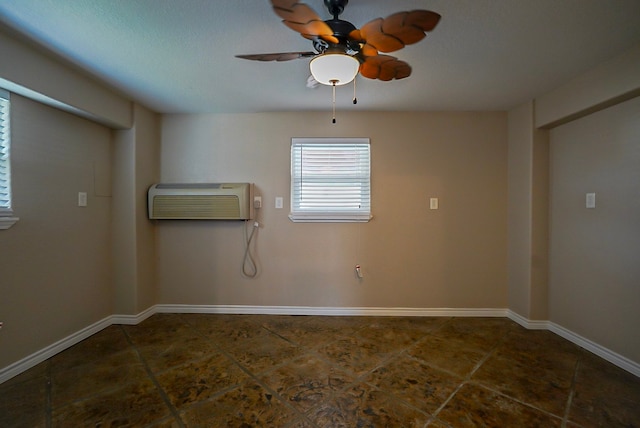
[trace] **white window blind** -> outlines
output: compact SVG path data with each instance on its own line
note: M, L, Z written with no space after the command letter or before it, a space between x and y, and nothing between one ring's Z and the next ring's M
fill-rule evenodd
M368 138L293 138L291 148L291 220L303 222L334 222L367 221L371 220L370 157L370 144Z
M10 169L10 161L9 157L10 143L9 96L8 92L0 89L0 216L9 216L12 214L11 207L11 192Z

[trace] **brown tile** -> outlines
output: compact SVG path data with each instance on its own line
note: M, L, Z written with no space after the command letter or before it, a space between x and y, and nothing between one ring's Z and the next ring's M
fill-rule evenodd
M117 389L82 400L75 401L65 406L52 409L52 427L94 427L99 426L103 427L114 426L144 426L167 418L172 415L155 387L149 379L143 382L127 385L122 388Z
M344 336L351 336L361 329L371 324L371 320L370 317L349 316L310 316L308 320L306 321L305 326L309 328L322 328L329 334L334 334Z
M138 347L141 356L152 372L157 373L186 363L189 361L202 358L213 353L218 353L217 348L208 340L191 332L175 336L170 340L159 341L148 345Z
M286 322L287 320L278 319L271 323L266 320L263 324L264 327L286 339L292 343L302 346L313 348L327 343L344 334L345 330L341 326L342 323L349 325L345 322L336 322L334 321L329 324L324 324L321 320L331 317L293 317L292 321ZM346 331L353 331L351 328L347 327ZM357 329L362 328L359 323Z
M548 364L552 365L556 363L568 364L573 366L582 349L574 344L549 331L539 330L527 330L519 326L508 333L505 339L500 345L500 349L508 349L510 354L519 355L530 360L534 360L539 364Z
M431 318L172 314L157 314L137 326L111 326L20 375L0 385L0 427L31 427L50 426L141 426L157 428L188 426L274 426L285 428L331 426L432 426L436 428L467 426L558 426L566 413L568 428L595 426L640 426L640 386L637 378L549 332L527 330L504 318ZM182 411L183 422L170 409L174 407ZM144 368L145 362L154 372L155 381ZM572 395L571 409L565 409Z
M513 322L505 318L482 318L471 317L467 318L455 318L451 319L438 328L431 333L434 335L452 342L460 344L468 348L472 348L481 351L488 351L495 347L505 336L508 332L519 327Z
M445 423L441 421L436 418L432 418L427 424L426 426L430 428L451 428L451 425Z
M144 381L148 375L136 353L131 349L109 355L99 360L86 363L70 369L57 371L52 374L51 385L51 402L53 407L59 407L71 401L83 398L120 387L128 383Z
M424 364L406 355L388 361L385 365L374 370L372 374L366 377L366 381L423 411L431 414L439 408L461 383L463 379Z
M120 326L110 326L56 355L50 359L52 371L66 370L88 362L95 361L130 348L130 345Z
M225 355L217 352L202 359L196 360L161 373L156 376L159 383L172 403L178 409L210 398L222 391L236 386L246 381L249 376Z
M316 425L313 425L312 423L301 417L296 417L289 423L282 427L285 428L316 428Z
M286 401L300 410L305 411L325 400L333 392L354 381L354 379L340 370L311 355L307 354L273 371L261 376L261 381L275 391Z
M250 380L240 386L213 399L196 404L186 409L181 416L187 426L202 427L274 427L284 426L295 418L301 418L293 410L285 405L276 397L254 381Z
M141 346L172 341L177 335L188 334L192 334L192 327L187 323L183 319L179 314L155 314L138 325L132 326L128 325L122 326L135 345Z
M452 318L446 317L407 317L385 316L383 317L368 317L369 320L368 327L379 328L401 329L410 332L416 332L429 333L441 327Z
M407 351L408 354L425 362L432 366L446 370L462 377L467 377L483 358L487 355L487 351L482 351L472 348L468 348L459 342L453 342L434 336L427 336Z
M183 426L172 416L171 416L169 417L168 417L152 423L151 424L146 426L145 428L179 428Z
M0 384L0 391L4 388L16 383L21 383L30 380L39 379L43 379L47 377L49 373L50 362L47 360L23 372Z
M519 403L512 399L473 384L465 384L438 414L437 418L456 427L532 427L538 427L545 428L561 426L562 420L536 409Z
M534 334L532 337L542 351L538 350L534 352L523 350L523 346L516 348L503 344L491 355L473 375L473 380L536 407L559 416L563 416L567 405L578 356L574 348L558 349L553 349L553 342L546 343ZM526 338L521 338L522 342L526 342Z
M336 395L328 401L324 402L307 413L308 417L319 426L324 427L422 427L430 420L429 416L406 404L365 383L353 386L342 393Z
M127 325L121 326L125 331L133 343L138 346L143 346L170 341L177 336L185 334L193 334L193 330L192 326L185 322L181 315L177 314L155 314L137 325Z
M268 315L266 316L256 316L255 321L267 329L275 333L289 332L294 329L301 328L310 318L306 316L284 315Z
M0 385L0 426L13 428L22 427L28 428L35 427L44 427L46 423L46 404L47 400L46 383L46 377L35 377L28 376L20 378L23 380L21 381L14 380Z
M224 349L230 348L254 338L269 336L271 333L264 328L249 315L224 315L196 314L185 318L193 327L197 331L210 339L212 343Z
M269 333L268 335L257 337L237 344L226 351L240 364L248 370L256 374L263 372L268 369L285 363L302 354L303 350L275 334Z
M425 332L417 329L405 328L392 325L378 324L374 324L358 331L357 336L370 341L374 341L384 348L398 352L412 345L425 336Z
M217 331L223 331L235 328L242 329L245 327L255 328L259 323L254 315L230 314L183 314L182 316L183 320L197 330L204 333L209 332L214 333Z
M633 375L607 362L584 350L577 372L575 390L569 415L571 421L586 426L627 427L640 427L640 378Z
M319 353L340 367L358 376L359 376L373 369L382 363L390 355L384 352L379 344L356 337L342 337L317 349Z

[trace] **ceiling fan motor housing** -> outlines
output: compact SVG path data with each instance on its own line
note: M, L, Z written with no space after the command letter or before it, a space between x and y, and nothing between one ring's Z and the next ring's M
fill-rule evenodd
M341 40L347 39L350 33L357 28L350 22L335 18L333 19L325 21L329 26L333 32L336 37Z
M339 15L343 12L345 7L348 3L348 0L323 0L329 12L333 17L332 19L324 21L331 29L334 36L341 42L337 45L333 45L332 47L340 47L344 52L352 55L360 51L360 44L348 39L351 32L357 29L351 22L339 19ZM324 52L324 49L319 52Z
M347 53L353 55L360 51L360 43L349 38L349 34L357 28L350 22L335 18L324 21L331 29L335 37L339 40L339 44L330 43L318 38L313 40L314 48L320 53L324 53L331 48L340 48L343 53Z

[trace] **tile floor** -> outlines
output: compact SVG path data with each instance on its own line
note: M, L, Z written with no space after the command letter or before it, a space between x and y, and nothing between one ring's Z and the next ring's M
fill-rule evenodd
M640 379L547 331L528 331L504 318L429 318L158 314L136 326L111 326L26 372L0 385L0 427L321 427L640 427Z

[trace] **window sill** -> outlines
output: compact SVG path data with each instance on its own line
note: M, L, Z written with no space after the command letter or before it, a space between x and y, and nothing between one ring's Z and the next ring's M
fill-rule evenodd
M4 230L8 229L14 225L19 219L20 218L14 217L0 217L0 230Z
M289 214L289 219L293 222L300 223L304 222L311 223L341 223L364 222L369 222L372 218L372 216L368 214L348 215L344 215L336 214L332 215L328 214L301 214Z

